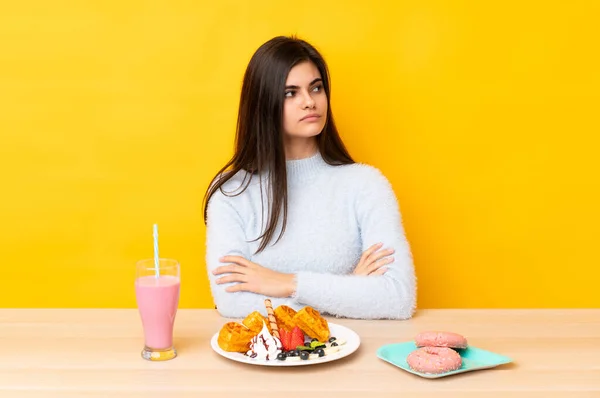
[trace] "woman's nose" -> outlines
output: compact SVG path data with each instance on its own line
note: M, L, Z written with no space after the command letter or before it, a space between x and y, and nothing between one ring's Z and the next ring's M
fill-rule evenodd
M314 107L315 105L315 101L310 94L311 93L304 93L303 100L303 108L307 108L309 109Z

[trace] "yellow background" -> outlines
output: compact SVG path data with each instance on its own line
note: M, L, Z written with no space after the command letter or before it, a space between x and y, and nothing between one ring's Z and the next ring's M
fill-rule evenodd
M409 0L397 4L372 2L190 1L3 1L0 6L0 107L2 193L0 197L1 307L134 307L133 279L135 261L152 255L152 223L159 223L161 256L177 258L182 264L182 308L212 306L204 265L204 228L200 201L210 179L231 154L241 79L249 58L258 46L275 35L295 33L315 44L326 57L332 73L332 105L342 135L355 159L378 166L391 180L400 202L418 273L418 307L598 307L600 199L598 148L600 94L599 1L453 1Z

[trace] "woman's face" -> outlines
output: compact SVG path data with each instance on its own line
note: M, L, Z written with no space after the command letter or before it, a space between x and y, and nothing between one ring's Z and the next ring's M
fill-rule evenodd
M286 138L309 138L314 137L321 133L325 125L327 116L327 97L324 89L320 72L312 62L304 61L294 66L289 73L286 82L283 115L283 128Z

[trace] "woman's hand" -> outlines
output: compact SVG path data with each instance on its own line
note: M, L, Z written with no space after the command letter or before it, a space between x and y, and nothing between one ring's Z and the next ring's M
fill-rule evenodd
M388 269L385 265L392 263L395 259L389 256L394 253L394 249L388 249L379 251L383 245L382 243L378 243L367 249L362 255L358 264L353 272L354 275L372 276L377 275L383 275Z
M221 277L216 280L216 284L221 284L234 282L237 283L224 289L228 292L248 291L271 297L289 297L294 293L296 286L294 274L287 274L274 271L259 265L239 256L225 256L220 259L220 262L229 264L218 267L213 272L214 275L230 274Z

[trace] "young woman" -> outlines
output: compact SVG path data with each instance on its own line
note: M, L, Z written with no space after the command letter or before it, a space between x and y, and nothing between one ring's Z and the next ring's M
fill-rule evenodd
M238 114L235 155L214 177L205 197L204 212L207 228L207 265L213 298L219 312L225 317L240 318L255 310L265 313L263 302L266 297L271 298L274 307L284 304L296 309L309 305L323 313L341 317L368 319L405 319L411 317L415 308L416 281L410 248L406 239L396 198L388 180L374 167L354 162L338 135L330 105L330 84L327 66L319 52L307 42L291 37L275 37L262 45L251 58L244 77Z

